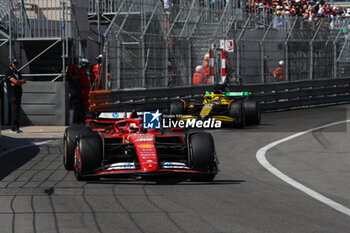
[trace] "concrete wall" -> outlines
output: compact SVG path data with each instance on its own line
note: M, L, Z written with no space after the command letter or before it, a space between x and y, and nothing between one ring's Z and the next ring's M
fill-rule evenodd
M67 87L68 83L66 84L62 82L27 82L23 87L23 92L21 110L21 125L51 125L62 126L68 124L68 109L69 105L68 100Z

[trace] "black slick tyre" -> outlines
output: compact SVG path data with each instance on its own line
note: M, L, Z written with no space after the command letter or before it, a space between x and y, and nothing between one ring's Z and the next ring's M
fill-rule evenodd
M77 140L75 149L74 166L75 175L77 180L87 180L89 179L86 175L92 174L95 169L101 166L102 156L102 144L101 139L98 135L92 134L87 136L79 136Z
M67 128L66 128L63 139L63 163L66 170L73 170L74 168L74 161L75 145L78 134L85 135L93 134L92 133L91 128L87 127L79 126L71 126Z
M238 128L243 128L246 124L246 118L245 113L242 102L240 101L235 101L230 104L229 113L229 115L230 117L235 119L233 125Z
M175 100L177 101L173 101L170 106L170 114L174 115L179 114L184 114L185 112L185 107L184 102L180 100Z
M191 181L202 181L207 182L211 181L215 178L217 171L217 162L214 144L214 142L211 134L203 132L194 133L189 135L190 157L192 168L199 171L206 172L202 174L197 174L191 177Z
M243 105L247 120L247 124L259 125L261 121L261 114L259 104L257 101L251 98L247 98L243 100Z

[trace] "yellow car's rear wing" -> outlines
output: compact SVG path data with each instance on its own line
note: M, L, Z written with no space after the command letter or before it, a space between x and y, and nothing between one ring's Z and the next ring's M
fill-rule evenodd
M242 97L249 96L250 93L248 92L223 92L222 94L229 97ZM206 95L210 95L214 94L214 92L210 92L208 91L204 94Z

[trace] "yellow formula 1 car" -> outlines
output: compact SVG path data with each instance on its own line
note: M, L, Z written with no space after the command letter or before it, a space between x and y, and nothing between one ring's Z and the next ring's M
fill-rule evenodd
M182 120L198 118L204 120L210 118L239 127L243 127L250 124L260 124L261 118L261 114L258 102L249 96L249 92L224 92L216 90L215 92L206 92L203 98L203 101L194 100L186 101L181 99L173 102L170 106L170 114L175 115L189 115L180 119Z

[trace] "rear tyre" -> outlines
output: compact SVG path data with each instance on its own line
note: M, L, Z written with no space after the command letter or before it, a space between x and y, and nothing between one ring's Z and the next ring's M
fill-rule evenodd
M87 136L79 136L76 143L75 152L74 167L75 175L77 180L85 180L90 179L86 175L93 173L94 169L95 169L101 166L102 156L102 143L99 135L92 134Z
M246 98L243 102L243 105L245 112L247 120L247 124L259 125L261 121L261 114L259 104L256 100L250 98Z
M66 170L73 170L74 168L74 156L76 139L79 134L82 135L88 135L92 134L91 128L87 127L79 126L71 126L67 128L66 129L64 134L63 143L64 150L63 153L63 163Z
M229 115L230 117L235 119L234 124L235 127L242 128L246 125L246 118L245 113L242 102L240 101L238 102L233 102L230 104Z
M184 102L180 100L175 100L177 101L172 102L170 106L170 114L173 115L179 114L183 114L185 113L185 109Z
M191 178L192 181L202 181L207 182L212 181L215 177L217 173L217 163L215 151L214 142L211 134L204 132L194 133L189 135L190 137L189 141L190 151L190 156L192 164L193 169L207 173L203 174L199 174L192 177Z

